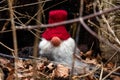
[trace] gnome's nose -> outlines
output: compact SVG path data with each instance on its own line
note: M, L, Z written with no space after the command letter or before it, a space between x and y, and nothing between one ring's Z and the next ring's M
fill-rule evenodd
M60 45L61 41L62 40L58 37L54 37L51 39L51 43L54 44L52 45L56 47Z

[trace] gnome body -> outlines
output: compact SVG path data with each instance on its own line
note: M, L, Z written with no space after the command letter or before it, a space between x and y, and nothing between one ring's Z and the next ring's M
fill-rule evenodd
M61 25L53 27L48 27L42 35L42 40L39 44L39 48L40 50L39 52L40 56L47 57L49 60L57 62L63 64L68 64L66 65L71 66L72 64L72 58L74 51L75 47L75 43L74 39L71 38L69 33L67 31L65 27L65 25ZM67 15L68 15L66 11L64 10L52 10L54 11L50 11L49 16L49 24L58 22L65 21L67 19ZM81 66L86 66L86 64L81 63L83 62L76 61L78 65L80 63Z

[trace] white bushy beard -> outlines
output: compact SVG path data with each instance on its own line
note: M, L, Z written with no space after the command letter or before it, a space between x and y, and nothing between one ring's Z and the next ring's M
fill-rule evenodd
M70 38L66 40L62 41L60 45L56 47L53 46L50 41L47 41L47 40L43 38L39 45L40 50L39 54L42 55L49 55L49 57L52 57L54 61L61 62L62 63L66 63L70 64L72 60L72 55L74 51L75 45L75 43L73 39L71 38Z
M40 55L48 58L48 59L51 58L51 60L52 60L59 63L64 64L68 64L66 65L71 66L73 61L72 62L73 58L73 55L75 47L75 43L74 39L70 38L69 38L66 40L62 41L60 45L58 47L54 47L51 43L51 42L43 38L42 39L42 40L39 44L39 49L40 49L39 53ZM77 60L75 62L77 63L75 64L81 66L85 66L87 65ZM81 52L77 49L76 50L77 50L77 53Z

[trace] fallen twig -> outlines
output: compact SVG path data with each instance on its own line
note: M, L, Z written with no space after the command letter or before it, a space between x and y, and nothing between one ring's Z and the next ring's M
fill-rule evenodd
M116 68L103 78L102 80L104 80L114 72L118 70L119 68L120 70L120 66Z

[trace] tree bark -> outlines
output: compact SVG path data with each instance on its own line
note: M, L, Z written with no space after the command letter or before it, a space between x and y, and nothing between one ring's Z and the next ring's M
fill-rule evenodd
M9 11L10 13L11 25L13 33L13 40L14 50L13 55L15 58L15 71L16 79L14 80L18 80L17 71L17 65L16 65L18 58L17 59L18 55L17 42L17 38L15 25L14 18L14 12L12 7L13 3L14 0L8 0Z

